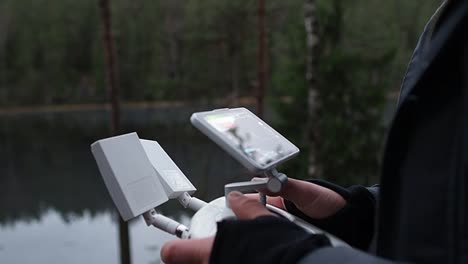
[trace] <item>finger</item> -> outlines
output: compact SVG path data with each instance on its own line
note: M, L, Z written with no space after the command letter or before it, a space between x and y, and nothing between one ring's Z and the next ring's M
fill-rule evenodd
M206 238L199 239L181 240L173 240L168 242L164 244L161 250L161 259L164 263L169 264L175 264L196 263L203 264L208 263L214 239L214 237L210 237Z
M231 208L236 215L240 219L252 219L256 218L260 216L274 215L273 213L269 212L267 208L258 201L259 200L250 199L244 195L236 191L234 191L228 194L228 201Z
M345 206L346 202L342 196L332 190L313 183L289 178L288 182L282 192L282 197L294 203L302 212L311 217L320 219L332 215Z
M276 197L267 196L267 204L269 204L281 209L285 210L286 209L285 207L283 198L278 196ZM255 194L245 194L246 197L253 200L259 201L259 194L257 193L253 193Z

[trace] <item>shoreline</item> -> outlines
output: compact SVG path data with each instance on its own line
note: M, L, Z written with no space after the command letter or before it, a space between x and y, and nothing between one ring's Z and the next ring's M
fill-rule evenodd
M232 107L242 105L250 106L255 104L255 97L242 97L233 102L233 100L220 99L203 102L194 102L178 100L170 101L122 101L119 106L123 109L149 109L169 107L199 106L208 105L219 107ZM80 112L103 110L109 111L111 107L111 103L84 103L80 104L68 104L21 106L0 108L0 116L37 113L49 113Z

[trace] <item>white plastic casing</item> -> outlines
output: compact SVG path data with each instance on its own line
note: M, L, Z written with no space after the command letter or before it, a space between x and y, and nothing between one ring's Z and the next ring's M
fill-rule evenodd
M91 149L99 168L101 174L114 203L125 221L138 216L166 202L168 198L156 173L144 150L137 133L132 133L99 140L91 144Z
M191 194L196 191L196 189L184 174L172 160L159 144L155 141L150 140L140 139L147 156L154 168L162 183L167 195L171 200L178 197L185 192Z

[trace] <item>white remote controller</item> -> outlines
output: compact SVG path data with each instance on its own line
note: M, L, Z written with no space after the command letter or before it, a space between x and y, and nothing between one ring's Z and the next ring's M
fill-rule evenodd
M190 238L201 238L215 235L217 230L217 222L229 219L237 219L231 209L227 208L226 205L225 197L221 197L212 201L195 213L192 218L189 230L190 230ZM281 209L270 205L266 205L267 209L280 216L292 222L301 227L306 231L312 234L323 234L327 236L334 247L341 246L350 246L338 238L324 231L293 215Z

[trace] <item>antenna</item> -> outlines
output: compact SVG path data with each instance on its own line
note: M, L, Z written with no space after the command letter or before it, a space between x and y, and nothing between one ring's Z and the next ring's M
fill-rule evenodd
M148 226L152 225L164 231L182 238L189 238L188 228L174 220L157 213L155 208L171 199L177 199L185 207L197 211L208 203L189 195L197 190L156 141L140 140L136 132L95 141L91 146L91 149L103 179L112 199L124 221L143 215Z

